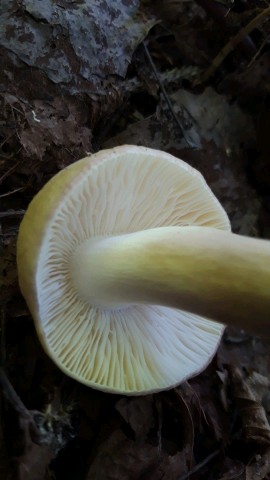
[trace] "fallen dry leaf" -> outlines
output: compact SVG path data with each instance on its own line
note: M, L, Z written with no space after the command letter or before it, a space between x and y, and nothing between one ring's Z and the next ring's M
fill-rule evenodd
M148 395L147 396L129 399L127 398L123 398L117 402L115 407L116 409L130 426L133 430L136 436L136 440L140 441L144 440L150 429L154 426L153 395Z
M237 404L242 422L244 438L248 442L255 442L262 445L270 445L270 427L265 410L262 404L262 400L268 391L270 386L270 382L268 378L254 371L250 373L246 373L238 367L233 366L229 369L231 382L232 394Z
M171 456L160 451L158 447L143 442L136 442L127 438L122 431L116 430L111 435L100 447L96 456L86 476L86 480L165 480L178 480L179 476L187 471L187 467L186 452L181 452Z
M71 2L47 0L38 3L27 0L21 3L19 8L8 0L2 0L0 10L0 44L30 66L38 68L44 72L54 83L78 83L79 76L89 81L94 78L98 83L98 77L105 77L109 75L118 75L124 77L136 46L140 43L147 34L149 30L157 21L153 18L147 18L140 9L140 2L136 0L129 1L119 0L112 2L100 2L99 0Z

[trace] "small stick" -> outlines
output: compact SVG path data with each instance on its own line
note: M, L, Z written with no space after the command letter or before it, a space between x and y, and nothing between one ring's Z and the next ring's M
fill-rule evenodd
M226 6L219 2L215 0L195 0L197 4L201 6L215 21L223 26L224 26L227 30L229 26L227 20L228 15L232 7ZM252 57L256 52L256 47L252 39L248 36L241 41L238 46L247 56Z
M32 420L32 416L23 403L20 398L17 394L7 377L6 373L4 372L3 368L0 368L0 387L5 397L12 406L17 413L24 418Z
M5 311L3 307L1 307L1 338L0 342L1 346L1 351L0 364L3 365L5 364L6 358L6 352L5 333L6 329L5 328L6 322ZM1 273L2 275L2 272Z
M186 136L185 132L173 108L173 106L164 86L159 76L157 69L155 65L148 49L147 45L143 41L143 45L145 53L150 64L153 70L153 72L158 83L165 100L177 125L182 135L186 142L189 147L194 148L194 145L192 145Z
M16 169L20 162L20 160L18 160L15 164L10 167L0 178L0 183L6 178ZM2 153L0 156L0 160L2 158L6 159L5 160L9 158L13 158L14 154L11 154L8 158L8 156L3 157ZM15 153L18 154L20 150L19 151Z
M197 464L194 468L187 473L182 476L177 479L179 480L188 480L190 477L191 476L196 473L200 470L205 466L220 453L220 450L218 449L213 452L201 462Z
M270 14L270 6L261 12L254 18L243 28L228 42L213 60L210 66L201 77L200 83L206 82L215 72L230 52L234 50L237 45L244 40L244 38L250 34L256 27L260 25L263 20L267 18Z
M23 418L29 422L29 425L31 434L31 438L38 443L38 439L40 438L40 433L29 410L27 409L11 384L3 368L0 368L0 390L2 390L4 396L8 402L9 402L20 417Z
M15 216L23 216L25 214L25 210L9 210L5 212L0 212L0 218L3 218Z
M12 195L17 192L22 190L23 188L24 190L24 187L20 187L18 188L17 188L13 190L6 193L0 195L0 198L6 197Z

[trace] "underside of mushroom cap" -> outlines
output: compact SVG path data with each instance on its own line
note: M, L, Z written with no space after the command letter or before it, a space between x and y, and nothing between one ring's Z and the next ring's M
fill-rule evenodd
M86 303L81 299L73 285L70 270L70 258L77 247L90 238L113 236L166 226L185 226L192 225L213 227L230 231L230 225L226 214L200 174L184 162L166 153L142 147L132 146L123 146L100 152L81 160L60 172L47 183L31 203L21 224L18 241L18 269L20 286L33 316L38 334L47 353L66 374L89 386L114 393L143 394L169 388L198 373L209 363L215 352L223 331L222 325L183 311L155 305L132 305L115 309L102 308Z

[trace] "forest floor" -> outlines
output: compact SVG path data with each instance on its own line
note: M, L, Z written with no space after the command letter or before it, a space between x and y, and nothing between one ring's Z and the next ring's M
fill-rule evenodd
M112 395L90 389L65 376L44 353L37 338L32 319L18 287L16 261L16 240L20 222L31 199L55 173L77 160L101 149L123 144L137 144L166 151L184 160L200 171L228 214L235 233L270 239L270 7L265 0L159 0L155 1L123 0L89 1L45 0L41 2L1 0L0 11L0 204L1 301L0 402L0 478L4 480L256 480L270 479L270 361L269 342L235 329L227 329L213 361L204 372L173 390L139 397Z

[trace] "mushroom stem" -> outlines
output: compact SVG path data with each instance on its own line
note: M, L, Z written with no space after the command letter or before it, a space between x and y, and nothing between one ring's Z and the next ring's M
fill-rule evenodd
M86 241L78 247L72 259L72 280L80 295L95 305L104 308L109 307L119 308L126 305L142 303L162 305L181 309L220 322L269 336L270 316L270 242L246 237L213 228L193 227L164 227L113 237L92 239Z

